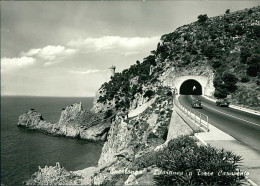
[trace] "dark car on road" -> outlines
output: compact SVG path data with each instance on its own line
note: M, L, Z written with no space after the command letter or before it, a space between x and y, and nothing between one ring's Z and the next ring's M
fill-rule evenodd
M216 101L216 105L222 107L228 107L230 103L227 99L220 99Z
M192 100L191 106L194 108L202 108L202 105L201 100L195 99L196 100Z

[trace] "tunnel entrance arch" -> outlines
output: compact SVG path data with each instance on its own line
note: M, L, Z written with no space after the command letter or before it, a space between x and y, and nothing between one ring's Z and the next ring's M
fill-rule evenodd
M193 80L199 83L200 86L196 87L196 89L201 87L201 91L202 91L201 95L212 96L213 93L215 89L214 90L213 79L213 75L211 76L192 75L191 75L188 75L184 76L176 76L172 79L171 80L171 86L173 87L176 94L181 94L180 92L180 88L184 83L185 82L189 80ZM197 92L197 94L199 93L201 92Z
M197 81L193 79L189 79L185 81L181 84L179 91L180 94L185 95L202 95L202 88L201 84Z

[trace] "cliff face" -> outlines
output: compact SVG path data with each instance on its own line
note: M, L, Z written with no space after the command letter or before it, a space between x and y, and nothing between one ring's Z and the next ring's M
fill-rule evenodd
M98 167L92 167L78 171L73 172L69 172L59 166L53 167L46 167L35 173L33 178L27 181L26 183L41 184L48 182L49 183L57 183L57 179L61 180L61 183L67 184L74 183L85 185L114 184L110 181L117 179L118 175L113 173L114 170L130 168L132 163L135 159L152 150L156 147L164 143L167 137L168 129L170 122L173 105L173 100L170 89L165 87L157 87L153 90L156 90L155 94L150 98L148 102L152 101L151 104L147 105L143 112L135 112L140 108L138 107L132 110L133 114L132 118L127 116L128 114L124 112L118 112L112 122L107 139L103 147L101 156L98 163ZM63 112L59 123L55 124L56 127L62 125L67 130L59 129L59 131L66 131L65 134L73 134L70 132L68 133L68 124L79 120L78 114L82 112L80 105L79 104L72 106L76 109L71 108L65 109ZM131 174L123 174L123 178L117 183L121 185L125 183L133 184L136 183L140 184L145 183L139 180L137 183L136 176ZM35 112L35 114L30 113L23 121L28 123L28 127L30 127L29 121L32 121L28 118L33 115L38 116L39 114ZM149 179L139 176L140 179L142 177L146 184L152 183L152 174ZM101 129L97 129L96 134L99 133L102 137L101 130L104 134L109 130ZM145 174L148 170L140 171L141 175ZM73 176L73 179L69 180L67 176ZM39 120L36 120L35 125L38 126ZM149 173L150 175L155 170L151 169ZM72 110L76 110L77 113L72 113ZM100 124L100 128L105 125ZM99 125L95 125L96 129ZM52 177L48 176L52 173Z
M111 170L123 169L127 168L126 164L127 165L142 155L146 152L149 151L162 144L166 141L168 130L168 126L170 122L173 105L172 95L168 96L166 94L171 90L167 88L163 90L159 88L155 97L155 101L149 106L141 113L132 117L127 118L127 115L117 115L115 119L112 123L111 128L108 135L108 139L105 143L103 147L101 156L99 160L98 166L101 167L105 166L111 162L116 161L113 165L109 166L98 174L92 178L93 184L103 183L107 181L112 180L115 175L111 174ZM125 175L124 182L130 182L133 184L132 179L133 175ZM135 109L138 110L138 107Z
M97 92L94 98L93 105L93 106L92 110L96 113L100 112L104 112L110 109L115 107L115 99L110 100L106 100L106 102L99 102L100 97L102 97L106 95L106 93L105 89L101 88L97 91Z
M62 111L60 118L58 122L53 124L45 121L41 114L34 110L30 110L24 114L19 117L18 126L25 127L31 129L42 131L51 134L56 135L60 135L74 138L78 138L95 141L102 140L102 141L106 140L107 134L110 127L110 123L108 120L101 122L102 118L98 117L91 118L91 114L84 110L83 109L81 103L66 107L66 109ZM90 118L85 118L88 117Z

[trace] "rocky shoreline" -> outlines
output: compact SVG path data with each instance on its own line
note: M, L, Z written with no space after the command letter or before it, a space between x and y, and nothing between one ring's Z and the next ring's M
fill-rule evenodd
M98 115L89 111L84 110L81 103L76 103L65 108L61 113L60 120L56 123L50 123L44 120L43 116L38 112L32 109L23 114L19 117L18 126L26 128L43 132L48 134L55 135L64 136L74 138L76 138L93 141L105 141L107 137L107 134L110 128L111 123L110 123L109 119L103 119L101 115ZM91 115L93 117L86 118Z
M94 134L102 137L94 139L103 140L102 136L108 136L102 149L102 153L97 166L95 167L89 167L85 169L76 171L68 171L58 163L54 166L47 166L43 168L39 167L38 171L32 175L31 179L25 181L25 185L46 185L50 184L59 185L73 185L77 184L82 185L95 185L104 184L111 181L118 175L113 173L113 170L118 170L127 168L132 166L133 161L144 154L150 151L153 152L156 147L162 145L166 139L172 111L173 103L172 95L166 95L171 89L159 87L157 91L157 95L154 96L154 103L147 105L146 109L141 113L128 118L124 112L117 112L110 125L102 123L87 128L86 131L91 131L93 135L86 135L87 133L82 134L82 128L75 122L76 118L78 119L82 112L81 106L78 104L68 107L62 112L61 117L58 123L54 124L46 122L40 114L33 110L31 110L20 116L18 125L32 129L40 130L52 134L57 134L71 137L75 137L79 136L83 139L93 139ZM123 178L119 184L132 184L136 177L140 179L145 176L148 170L143 170L136 175L133 173L129 173L121 175ZM155 168L149 168L149 172L154 172ZM152 185L152 177L145 182L150 182ZM101 130L94 131L100 126L102 126ZM133 112L138 111L138 107L131 111ZM105 133L108 129L108 134Z

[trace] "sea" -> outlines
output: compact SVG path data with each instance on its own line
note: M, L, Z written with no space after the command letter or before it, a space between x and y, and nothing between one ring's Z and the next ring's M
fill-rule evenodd
M62 108L72 104L81 102L85 110L86 109L90 109L93 104L93 98L72 98L50 97L29 97L3 96L1 99L1 183L5 185L22 185L24 181L29 179L34 172L38 171L38 166L44 167L45 165L54 167L57 161L68 170L71 171L83 169L87 167L97 165L97 163L101 153L103 143L89 142L85 140L75 139L63 137L57 137L49 135L23 128L17 126L19 116L32 108L41 113L46 121L54 123L58 121L61 113Z

